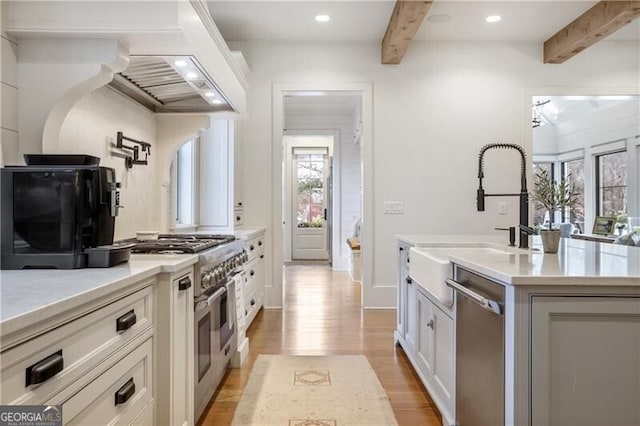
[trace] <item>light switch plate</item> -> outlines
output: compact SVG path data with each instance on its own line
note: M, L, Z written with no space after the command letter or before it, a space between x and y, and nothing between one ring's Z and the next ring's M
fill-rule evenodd
M384 204L384 214L397 214L401 215L404 214L404 202L400 201L385 201Z
M502 215L506 215L508 212L508 206L506 202L499 202L498 207L498 214Z

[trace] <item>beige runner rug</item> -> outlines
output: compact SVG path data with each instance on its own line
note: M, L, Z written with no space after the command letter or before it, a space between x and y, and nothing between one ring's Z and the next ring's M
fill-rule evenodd
M366 357L362 355L330 356L299 356L259 355L254 365L231 424L237 426L357 426L393 426L397 425L388 397Z

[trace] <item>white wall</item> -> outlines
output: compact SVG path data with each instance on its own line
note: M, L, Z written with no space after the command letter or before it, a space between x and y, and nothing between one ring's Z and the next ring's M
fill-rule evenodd
M72 108L63 124L60 134L60 144L54 153L90 154L101 158L101 165L115 168L117 181L121 182L120 203L125 207L120 210L115 227L115 239L120 239L134 237L137 230L158 230L160 226L160 217L159 202L160 192L156 184L158 163L157 159L156 122L154 113L109 88L105 87L97 90L84 97ZM117 131L122 131L125 136L151 143L152 147L148 165L136 165L131 169L126 169L122 158L110 156L108 138L115 142Z
M234 50L241 50L251 65L248 98L248 119L244 130L246 183L244 188L246 203L245 221L249 224L271 224L272 189L281 182L272 182L271 147L269 135L271 130L271 90L273 83L304 82L374 82L373 195L375 210L373 218L373 286L395 285L396 245L394 235L399 233L464 234L496 233L492 228L517 224L517 199L509 200L509 215L497 216L497 199L487 199L487 212L476 212L477 154L482 145L499 140L524 144L526 132L530 132L530 99L524 100L527 89L539 87L569 87L638 86L640 50L635 42L602 42L588 49L562 65L544 65L540 43L413 43L402 63L396 66L381 66L379 43L293 43L239 42L231 43ZM486 158L486 192L513 191L519 189L519 159L514 152L490 151ZM383 215L382 210L384 200L405 201L405 215ZM395 306L395 300L381 300L380 305ZM530 154L531 146L524 146Z
M1 133L0 137L1 145L0 160L0 165L5 164L16 165L23 164L23 159L19 156L18 119L18 89L17 66L17 54L18 48L17 43L9 39L3 30L1 37L1 48L0 52L1 72L1 85L0 89L1 107Z
M339 140L335 141L333 154L334 158L333 173L338 180L334 180L334 206L340 208L337 212L337 222L334 226L333 270L347 270L350 254L350 250L345 240L352 235L353 224L360 217L361 205L360 185L361 179L361 163L360 145L354 144L354 113L334 113L328 112L323 114L313 113L289 113L285 115L285 126L287 132L321 130L337 131Z

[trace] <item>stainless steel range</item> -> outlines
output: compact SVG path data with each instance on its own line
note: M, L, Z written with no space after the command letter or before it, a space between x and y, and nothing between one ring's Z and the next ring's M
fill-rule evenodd
M199 256L195 269L194 305L195 335L195 419L199 419L225 374L231 357L236 350L236 282L240 281L237 276L242 272L242 265L247 259L247 255L243 250L242 242L229 235L184 234L162 234L158 240L137 241L132 253L174 254L195 253Z

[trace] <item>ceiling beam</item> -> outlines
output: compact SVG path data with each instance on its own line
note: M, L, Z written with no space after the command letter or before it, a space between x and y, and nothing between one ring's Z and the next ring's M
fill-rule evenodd
M426 16L431 6L432 1L407 0L397 0L382 42L382 64L399 64L404 56L413 38Z
M589 47L628 24L640 15L640 1L621 1L601 1L547 40L544 44L544 63L559 64L564 62L585 49Z

